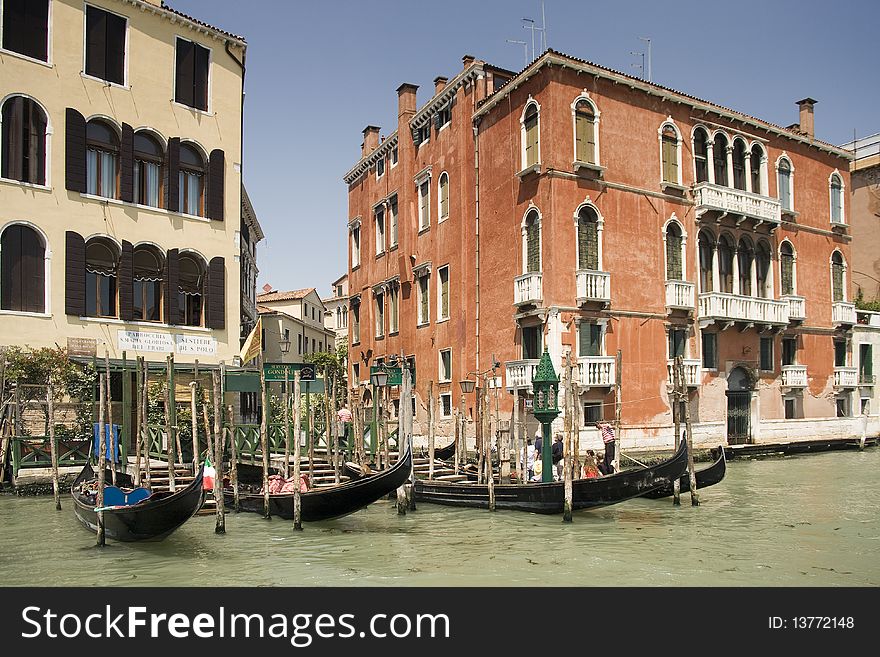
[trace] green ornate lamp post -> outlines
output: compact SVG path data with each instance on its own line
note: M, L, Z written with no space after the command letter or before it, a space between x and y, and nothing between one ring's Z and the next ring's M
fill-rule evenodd
M555 372L548 352L545 348L534 375L533 380L533 414L542 425L542 483L553 481L551 423L560 413L558 406L558 397L559 379Z

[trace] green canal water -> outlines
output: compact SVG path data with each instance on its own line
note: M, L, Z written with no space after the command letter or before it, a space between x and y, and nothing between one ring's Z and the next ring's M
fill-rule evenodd
M304 532L293 532L292 523L250 514L228 515L226 536L214 535L214 516L195 517L162 542L133 544L115 543L102 550L94 548L94 535L79 526L69 499L63 499L63 511L55 511L51 497L31 498L0 496L0 584L7 586L168 586L224 585L229 586L592 586L880 586L880 448L835 453L731 462L724 482L701 492L702 505L693 509L686 495L677 509L670 500L634 500L603 509L577 512L573 524L564 524L559 516L446 508L425 504L404 516L398 516L392 502L383 501L353 515L338 520L306 525ZM223 581L212 578L222 564Z

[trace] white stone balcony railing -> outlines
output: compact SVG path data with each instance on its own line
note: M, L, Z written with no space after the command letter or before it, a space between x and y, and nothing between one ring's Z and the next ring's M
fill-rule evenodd
M856 323L856 317L855 304L850 302L832 302L832 323L836 325L841 324L847 324L852 325Z
M858 369L855 367L834 367L834 388L853 388L857 387L859 382Z
M672 280L667 280L665 284L666 296L666 307L672 309L694 309L695 288L694 284L686 281Z
M761 195L710 183L700 183L694 186L694 191L697 215L710 210L740 215L777 224L781 223L781 204L779 200Z
M510 361L505 363L505 378L507 390L520 389L527 388L531 389L535 371L539 363L539 359L530 359L526 360Z
M689 387L697 387L701 385L701 361L694 359L684 359L683 363L685 383ZM667 359L667 367L668 385L672 386L674 382L674 374L673 370L675 363L674 359Z
M577 299L580 304L587 301L594 301L609 302L611 298L610 295L610 273L606 272L591 270L577 270L576 275Z
M538 273L528 273L515 278L514 291L514 305L538 304L542 302L542 274Z
M582 388L591 387L614 386L616 381L616 362L615 357L605 356L588 356L578 358L578 383Z
M703 318L712 318L731 321L742 321L766 324L789 324L789 305L786 301L752 297L716 292L699 294L699 315Z
M783 295L782 300L788 303L788 316L790 321L803 320L806 318L805 307L805 298L800 296L790 295Z
M876 376L872 374L860 373L859 376L859 385L865 387L870 387L876 385Z
M782 386L790 388L806 388L808 383L807 368L805 365L784 365L782 368Z

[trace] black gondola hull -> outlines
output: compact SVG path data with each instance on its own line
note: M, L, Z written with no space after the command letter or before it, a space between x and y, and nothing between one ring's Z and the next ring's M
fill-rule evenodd
M644 495L667 484L684 473L687 467L687 443L682 443L681 447L670 459L655 466L593 479L580 479L572 482L573 499L572 510L587 509L610 505ZM562 513L564 503L564 482L551 482L546 483L512 484L495 484L494 489L496 509L505 509L547 514ZM443 482L417 479L414 485L416 501L443 505L476 508L489 508L488 486L484 484Z
M359 510L397 490L410 476L412 468L412 456L411 449L407 449L403 457L393 466L385 471L325 489L314 490L300 494L302 518L304 522L327 520L344 516ZM269 514L289 520L294 519L294 493L289 493L269 495ZM260 494L239 494L239 508L243 511L264 514L264 496ZM223 496L228 507L234 504L234 494L230 489L226 489Z
M717 460L710 466L701 470L694 471L698 490L704 488L717 484L724 479L726 472L726 459L723 448L720 449L721 454ZM652 499L658 499L674 495L673 482L649 492L643 496ZM686 493L690 491L690 477L686 474L680 478L680 493Z
M172 494L149 498L138 504L127 507L108 509L103 512L104 516L105 537L117 541L128 542L163 539L187 521L199 510L204 500L202 481L203 472L201 468L195 479L184 488ZM74 490L78 484L93 477L92 467L87 464L74 483L71 493L76 517L82 525L96 534L98 530L98 515L94 505L90 504ZM117 475L117 484L130 485L130 477Z

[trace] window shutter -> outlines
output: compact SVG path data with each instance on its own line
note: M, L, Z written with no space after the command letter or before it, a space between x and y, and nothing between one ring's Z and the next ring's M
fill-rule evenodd
M134 201L134 159L133 150L134 132L132 126L122 123L122 138L120 146L120 194L121 200L130 203Z
M537 116L526 121L526 159L525 166L528 167L538 163L538 131Z
M844 274L842 265L837 263L832 263L832 273L833 293L832 302L844 301L843 284Z
M65 188L69 191L86 193L86 123L83 115L74 109L67 107L65 115Z
M195 43L192 44L193 52L193 106L204 111L208 110L208 85L209 63L209 50Z
M225 177L225 156L223 150L215 149L210 153L209 160L209 170L207 194L208 194L208 201L207 216L211 219L220 221L224 221L224 199Z
M18 180L24 180L23 164L24 160L23 154L24 146L23 140L24 132L24 111L25 97L17 96L7 100L3 107L3 114L2 176L9 179Z
M180 138L175 137L168 140L167 159L167 166L165 167L168 173L167 185L166 186L167 191L166 208L170 211L175 212L179 212L179 172L180 150Z
M433 117L433 120L435 131L439 131L439 130L441 126L441 112L436 112Z
M781 291L783 295L789 294L793 294L793 258L790 254L782 253L781 256Z
M120 16L107 13L106 18L106 64L105 79L121 85L125 83L125 53L126 19Z
M107 12L92 6L86 6L86 74L103 79L107 79L106 71L107 39Z
M441 299L441 306L443 317L449 317L449 289L448 272L446 276L443 280L442 278L441 291L442 296Z
M527 225L527 270L529 273L534 272L540 272L540 232L537 218L532 218Z
M578 223L578 239L579 269L586 270L597 271L599 267L598 262L598 223L588 218L579 218Z
M209 263L207 282L207 298L205 324L206 328L219 329L225 329L225 269L224 258L219 256L211 259Z
M682 269L681 252L682 238L667 231L666 240L667 270L666 275L667 280L682 280Z
M77 233L72 231L66 231L65 236L65 313L69 315L85 316L85 282L86 278L85 261L85 239Z
M166 323L173 325L179 323L178 315L179 273L179 268L178 249L172 249L167 252L163 280L163 286L165 294L164 299L164 314Z
M420 144L420 131L415 128L411 129L411 130L413 142L416 147Z
M2 270L0 270L0 283L2 287L0 294L0 308L7 310L43 313L45 308L45 256L44 247L38 233L30 227L19 225L11 225L2 233L2 259Z
M34 101L29 100L28 121L26 127L29 132L29 150L28 155L29 171L24 172L30 182L41 185L45 184L45 173L46 169L45 162L46 130L47 126L46 117Z
M193 78L194 64L193 42L178 38L176 41L176 69L175 92L175 100L180 103L193 107L193 96L194 82Z
M133 318L133 246L130 242L123 240L120 260L117 275L117 286L119 298L119 317L124 321L131 321Z

